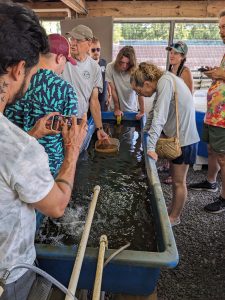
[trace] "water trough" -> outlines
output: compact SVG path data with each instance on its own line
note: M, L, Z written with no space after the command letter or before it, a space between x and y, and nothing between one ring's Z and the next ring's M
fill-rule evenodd
M163 267L172 268L176 266L178 262L178 254L173 234L168 217L165 203L155 163L154 161L147 157L146 150L147 136L142 135L142 143L144 151L145 161L145 167L147 174L148 183L150 188L150 196L156 239L157 250L155 252L147 251L143 251L125 250L113 259L104 269L102 285L102 290L114 293L122 293L134 295L149 295L154 291L160 274L160 269ZM76 246L69 246L63 245L58 246L36 243L37 255L40 267L53 276L66 286L68 285L74 262L77 248ZM93 289L98 253L98 248L88 247L86 250L85 257L78 284L78 288L83 289ZM91 137L95 130L93 119L89 119L89 127L88 136L84 145L84 149L88 147ZM102 113L103 121L108 121L115 120L113 113ZM135 113L125 113L122 120L135 121ZM106 260L115 250L114 249L107 249L105 255ZM42 221L42 217L38 214L37 221L38 228ZM143 129L145 119L143 118L140 122Z

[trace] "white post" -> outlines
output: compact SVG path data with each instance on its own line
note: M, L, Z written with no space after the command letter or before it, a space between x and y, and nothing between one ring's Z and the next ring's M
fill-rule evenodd
M100 190L100 186L96 186L95 185L93 193L94 192L93 196L89 209L82 236L78 249L75 262L74 265L68 288L71 293L75 296L75 294L80 273L83 260L89 235L95 210L96 205L98 197ZM69 300L73 299L71 297L67 295L65 299L65 300Z

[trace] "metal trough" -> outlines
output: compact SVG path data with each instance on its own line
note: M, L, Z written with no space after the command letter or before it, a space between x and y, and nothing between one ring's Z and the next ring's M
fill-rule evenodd
M157 252L152 252L125 250L109 263L104 269L102 285L102 290L114 293L122 293L134 295L149 295L154 291L160 274L160 268L164 267L171 268L175 267L178 262L178 254L173 234L167 214L167 210L160 183L156 167L155 162L146 156L146 145L148 137L143 136L142 140L145 151L145 165L149 184L151 192L150 193L153 215L154 224L156 229L156 234ZM56 246L40 244L36 244L37 256L41 268L53 276L66 286L68 285L75 258L77 247L73 246ZM98 253L98 249L92 248L87 248L78 284L78 288L83 289L93 289ZM86 140L84 148L87 148L95 128L92 118L89 121L89 134ZM103 120L115 120L113 113L102 113ZM135 113L125 113L123 119L126 120L135 120ZM109 249L105 254L106 260L115 250ZM145 120L141 119L141 127L143 127ZM41 217L39 216L37 223L41 223Z

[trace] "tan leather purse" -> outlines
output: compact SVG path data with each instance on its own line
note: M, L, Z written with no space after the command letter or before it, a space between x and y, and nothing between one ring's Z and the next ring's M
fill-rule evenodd
M156 154L157 152L159 158L165 158L171 160L172 160L180 156L182 153L179 141L179 122L178 105L178 101L176 85L174 78L173 77L174 87L175 106L176 118L176 136L174 137L163 138L159 138L156 145Z

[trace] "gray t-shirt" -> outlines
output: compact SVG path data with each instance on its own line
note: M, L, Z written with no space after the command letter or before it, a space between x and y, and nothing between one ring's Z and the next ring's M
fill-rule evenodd
M70 83L74 88L77 94L78 100L78 117L81 118L83 114L87 112L89 108L89 101L93 90L96 86L101 93L103 86L102 82L102 78L101 69L97 62L88 55L85 61L81 61L77 60L77 65L73 65L69 63L66 64L64 71L62 75L63 79Z
M138 111L137 100L137 96L135 92L131 87L130 80L130 73L128 72L117 72L114 67L115 62L112 62L107 65L106 70L106 81L114 83L117 93L118 98L119 100L120 110L126 112L136 112Z
M43 148L37 141L11 122L0 113L0 145L1 149L0 162L0 277L4 268L8 268L15 264L22 263L26 263L33 264L36 254L34 244L34 239L36 227L35 209L29 204L37 202L44 198L50 191L55 183L50 171L48 164L48 157ZM24 269L17 269L10 274L7 283L13 282L22 276L28 270Z
M148 150L155 151L156 144L159 137L162 131L164 132L166 136L171 137L176 136L176 117L175 108L174 87L174 83L173 79L175 80L177 92L178 100L179 124L179 134L180 144L182 147L196 143L199 141L199 137L196 126L195 114L195 110L194 106L193 97L189 89L182 79L176 76L170 72L165 72L163 76L159 80L157 84L155 97L152 109L149 113L149 115L145 126L144 131L149 133L150 139L149 138Z

